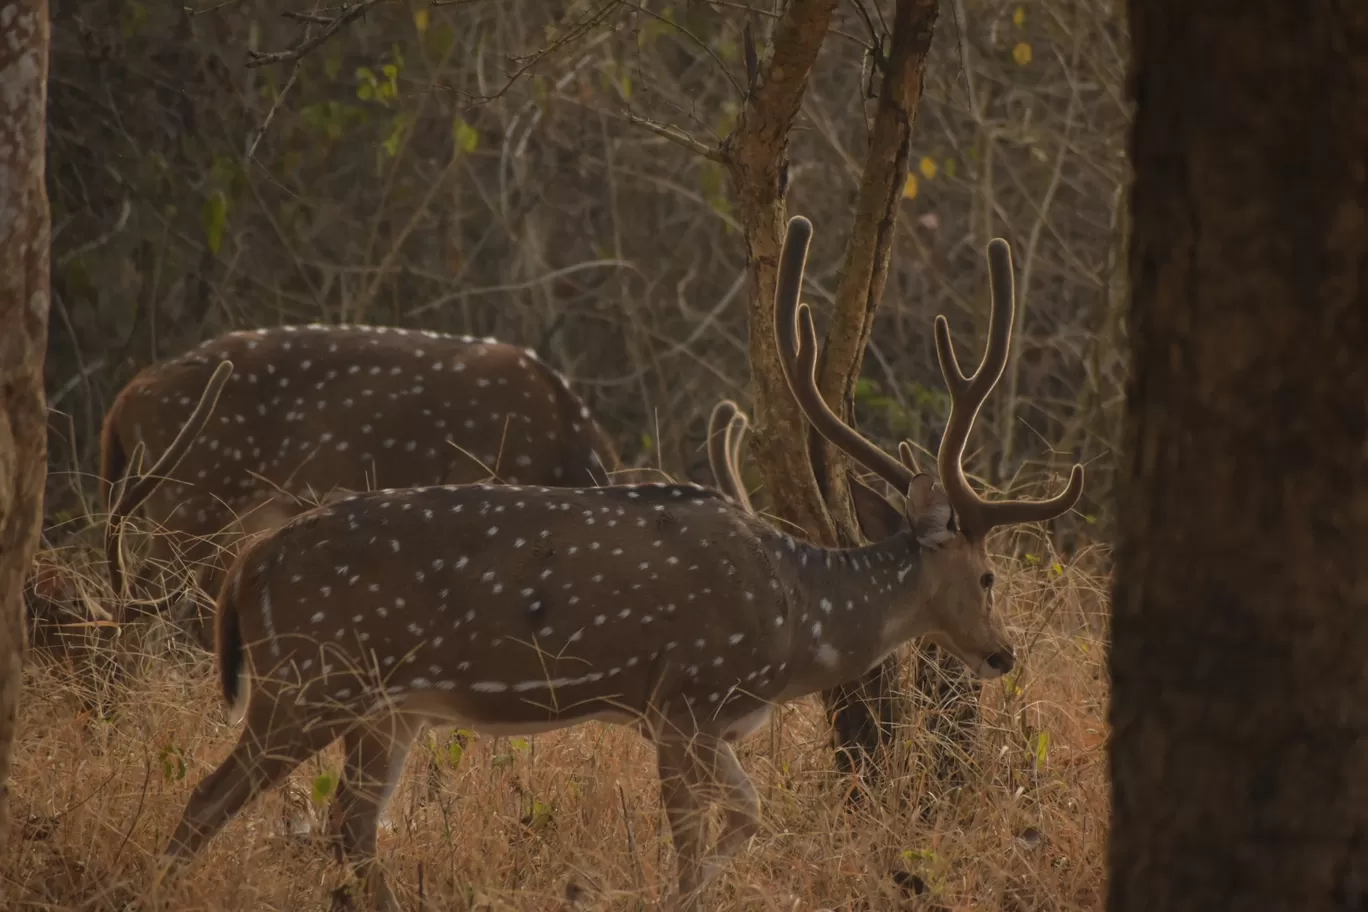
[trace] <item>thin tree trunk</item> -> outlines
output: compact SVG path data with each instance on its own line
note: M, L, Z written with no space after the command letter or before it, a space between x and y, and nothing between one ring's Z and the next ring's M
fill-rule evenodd
M852 546L862 541L847 486L848 459L813 433L793 401L778 364L772 330L775 269L786 220L786 178L789 135L835 6L828 0L796 0L780 19L751 95L725 148L747 243L751 297L750 344L756 426L752 450L769 487L775 513L823 544ZM819 384L830 406L853 424L853 395L888 272L900 202L909 167L912 129L923 86L925 64L939 10L936 0L901 0L896 4L870 140L833 315L823 347ZM879 773L868 762L889 742L897 722L906 715L903 699L897 694L898 659L891 657L858 680L822 694L833 728L839 771ZM963 771L951 758L963 757L977 720L977 691L959 662L929 647L914 679L939 754L931 766L939 773Z
M1311 912L1368 908L1368 419L1368 4L1318 0L1297 4L1129 0L1134 56L1132 299L1130 325L1133 355L1115 587L1111 764L1114 812L1110 846L1110 910Z
M41 525L46 463L46 412L43 382L48 319L50 218L45 183L45 118L48 59L48 6L46 0L19 0L0 6L0 338L0 846L9 825L8 782L20 688L25 630L23 585L36 549Z
M790 393L781 368L773 327L777 265L788 218L786 208L789 139L814 65L834 12L837 0L793 0L777 22L758 77L724 147L746 243L749 299L749 347L755 424L749 446L765 480L776 513L821 543L835 544L835 530L824 504L806 449L808 427Z

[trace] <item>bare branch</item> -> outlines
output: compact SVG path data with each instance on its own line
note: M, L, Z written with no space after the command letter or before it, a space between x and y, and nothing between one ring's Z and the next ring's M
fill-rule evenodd
M704 143L680 128L673 125L659 123L628 110L621 113L624 119L709 160L720 163L726 163L726 157L720 148Z
M888 273L899 208L909 169L911 132L922 90L925 62L938 12L937 0L897 0L888 60L884 71L852 228L846 247L845 260L823 353L818 383L824 402L849 423L853 418L850 406ZM818 461L829 499L844 500L845 460L832 448L823 444ZM835 512L846 513L842 506L833 502ZM853 528L854 514L845 514Z
M723 144L739 217L746 237L749 308L749 355L755 416L752 451L764 477L775 511L783 520L803 528L811 540L835 545L836 534L814 474L807 450L810 429L787 387L773 330L777 266L787 221L786 202L789 139L815 62L830 27L836 0L794 0L773 27L772 38L733 131Z
M339 13L335 17L308 16L309 26L321 25L321 29L311 36L307 29L305 35L295 47L284 51L262 53L250 50L246 66L250 68L283 62L296 62L322 44L344 26L360 17L373 7L379 4L383 0L357 0L355 2L341 7ZM287 14L287 18L303 19L299 14L291 15Z

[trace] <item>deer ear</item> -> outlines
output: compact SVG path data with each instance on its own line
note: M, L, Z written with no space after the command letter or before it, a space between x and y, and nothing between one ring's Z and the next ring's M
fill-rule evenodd
M906 516L904 512L889 502L889 500L851 474L847 475L857 520L866 539L873 542L880 542L890 538L906 527Z
M906 499L908 522L920 544L928 548L937 548L954 538L956 531L953 512L947 494L928 474L919 474L910 482Z

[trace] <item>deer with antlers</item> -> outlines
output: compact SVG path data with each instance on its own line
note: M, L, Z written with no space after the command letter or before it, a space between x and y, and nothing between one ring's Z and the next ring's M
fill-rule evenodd
M491 340L388 327L307 325L229 332L137 374L119 393L105 420L101 437L101 493L109 507L105 552L116 598L124 594L121 531L128 517L140 511L157 531L135 587L141 595L153 591L155 578L174 559L193 569L204 592L217 592L215 580L245 537L268 530L319 501L374 487L473 482L492 476L511 483L546 485L602 485L618 461L611 443L564 378L528 349ZM214 421L207 413L183 417L225 360L237 368L215 394ZM138 474L134 456L144 449L165 454L156 471ZM191 634L207 642L203 616L190 620ZM164 606L169 598L128 607ZM123 496L111 496L122 483Z
M761 727L774 706L856 678L912 637L931 636L985 678L1013 669L1014 652L994 613L994 577L984 538L994 526L1051 519L1070 509L1082 492L1083 468L1075 465L1065 491L1048 501L985 502L970 487L959 462L976 413L1003 370L1013 318L1012 266L1006 242L991 242L992 316L986 355L972 378L960 373L944 318L936 322L937 348L953 407L938 453L938 481L885 454L828 410L814 386L816 339L811 313L798 301L812 225L800 217L791 220L781 259L775 319L789 385L806 416L825 437L906 493L906 529L877 544L851 549L825 549L781 533L720 492L684 483L568 489L519 486L443 486L366 492L306 513L250 545L228 575L218 599L217 649L221 694L245 727L232 753L195 788L165 853L163 874L178 869L251 800L340 736L346 747L346 765L333 811L340 853L362 877L371 902L392 909L394 897L375 861L377 823L416 733L425 725L452 725L499 734L544 732L593 720L633 726L655 744L662 799L676 849L679 891L692 906L702 885L759 829L759 800L731 745ZM703 812L716 801L725 808L724 826L710 855Z

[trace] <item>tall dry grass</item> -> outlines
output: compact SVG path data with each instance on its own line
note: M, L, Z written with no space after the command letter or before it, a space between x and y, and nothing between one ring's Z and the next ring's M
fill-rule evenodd
M1078 554L1069 562L1031 551L1021 535L1016 559L999 558L1005 589L999 601L1019 648L1018 672L983 689L983 728L969 785L956 795L932 801L918 758L925 754L914 719L900 742L908 756L893 781L852 812L844 801L846 783L832 774L827 730L815 698L786 706L738 752L763 797L763 831L708 893L707 907L726 910L911 909L1091 910L1101 908L1107 803L1104 747L1106 610L1103 554ZM249 805L177 879L150 896L155 863L195 783L225 757L237 737L216 697L212 656L180 647L154 630L147 632L131 675L114 694L110 718L90 709L88 686L66 661L35 651L26 674L13 783L16 826L0 864L0 900L14 910L288 910L326 907L330 891L347 880L317 836L341 761L338 745L303 765L286 784ZM380 856L410 910L654 909L674 884L673 855L658 798L653 752L630 730L591 724L549 735L514 740L430 730L413 752L381 837ZM42 555L93 602L106 596L93 555L76 549Z

